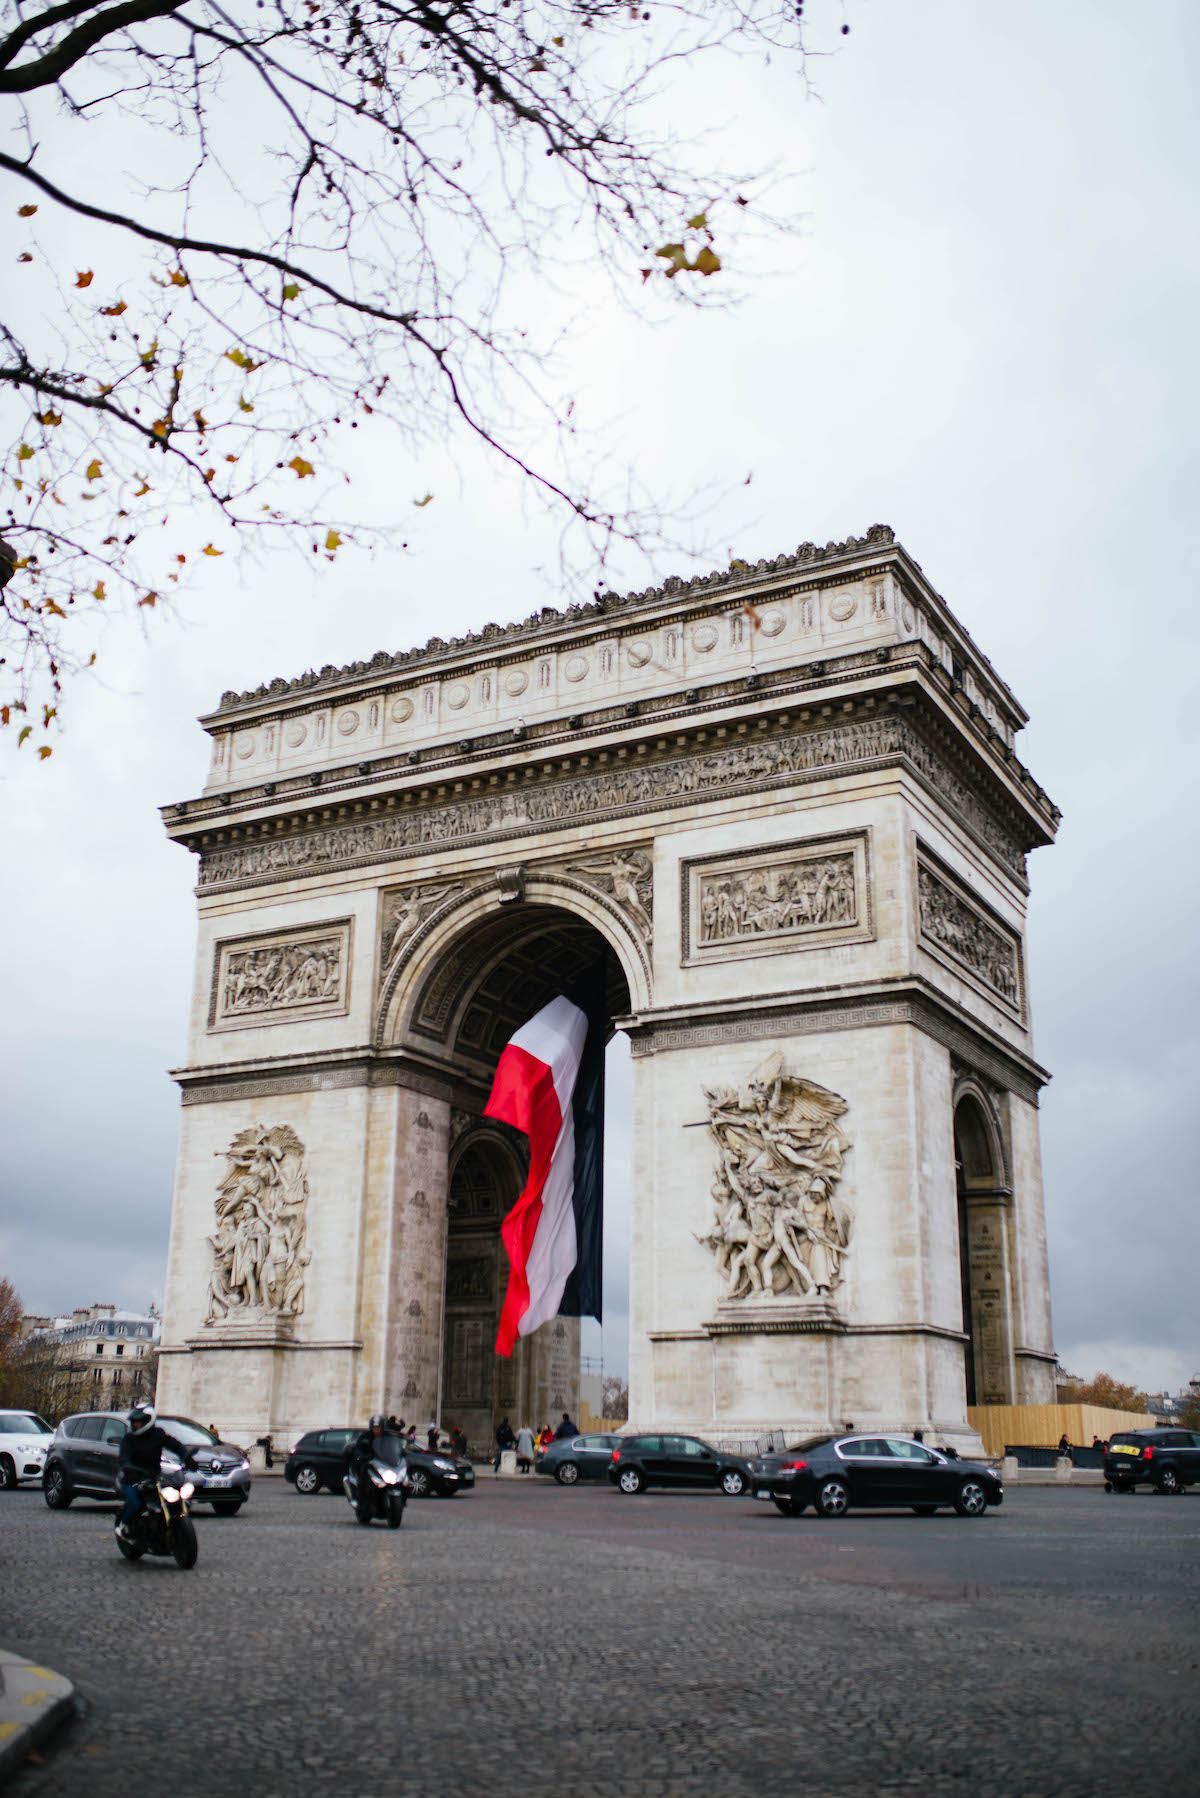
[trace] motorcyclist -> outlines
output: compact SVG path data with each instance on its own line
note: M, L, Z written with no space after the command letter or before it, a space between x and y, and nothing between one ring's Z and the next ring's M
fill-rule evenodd
M371 1416L367 1430L360 1433L352 1448L350 1457L359 1494L364 1494L367 1463L378 1457L381 1439L389 1434L384 1414L376 1413Z
M186 1465L190 1455L190 1449L156 1424L154 1406L140 1400L129 1411L126 1432L121 1441L119 1455L119 1477L124 1496L124 1508L117 1526L117 1534L126 1541L132 1540L132 1525L144 1505L141 1482L159 1477L161 1470L161 1455L164 1448L171 1450Z

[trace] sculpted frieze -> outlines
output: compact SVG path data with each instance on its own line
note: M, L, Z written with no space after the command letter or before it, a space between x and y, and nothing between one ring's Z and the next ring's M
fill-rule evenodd
M350 920L341 920L321 930L290 931L269 935L223 941L217 945L210 1003L209 1026L214 1029L265 1023L289 1022L324 1014L344 1013L348 1001Z
M845 1099L814 1082L785 1072L782 1054L771 1054L741 1087L719 1086L704 1089L709 1114L708 1134L715 1148L715 1176L711 1191L715 1215L710 1231L696 1239L710 1250L724 1282L726 1300L814 1297L821 1302L842 1283L844 1266L853 1231L853 1212L837 1192L849 1143L837 1123L848 1109Z
M291 1126L265 1127L259 1123L238 1133L224 1154L227 1166L215 1200L216 1230L208 1239L212 1254L206 1326L268 1318L292 1318L303 1312L306 1270L312 1257L305 1244L308 1183L304 1165L304 1146Z
M387 891L383 896L379 965L381 984L385 982L410 940L443 901L458 888L455 882L421 884L410 888Z
M968 970L979 981L1014 1010L1021 1010L1021 983L1019 947L1015 939L989 922L980 912L922 861L918 866L919 937Z
M198 885L205 890L246 882L281 879L314 869L395 857L456 843L489 839L680 804L711 794L774 786L817 777L829 769L906 758L1018 879L1025 878L1022 849L1004 827L904 718L892 715L849 722L826 729L772 737L640 763L607 767L522 788L468 797L341 823L317 830L212 848L202 854Z
M683 953L687 963L774 952L865 939L872 935L867 831L782 844L770 850L706 858L683 863Z

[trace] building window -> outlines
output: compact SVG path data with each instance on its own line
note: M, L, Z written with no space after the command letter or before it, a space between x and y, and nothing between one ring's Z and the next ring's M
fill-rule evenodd
M103 1373L101 1369L94 1369L93 1379L96 1384L98 1384L102 1381Z
M142 1346L138 1346L136 1353L139 1358L143 1356L144 1350Z
M98 1341L95 1345L95 1352L98 1356L103 1354L103 1344Z
M118 1357L124 1355L124 1344L119 1342L115 1346L115 1352Z

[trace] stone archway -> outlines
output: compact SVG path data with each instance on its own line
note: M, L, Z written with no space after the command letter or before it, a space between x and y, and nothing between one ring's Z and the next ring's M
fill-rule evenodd
M1012 1190L1005 1176L1001 1129L992 1104L977 1083L960 1085L954 1108L954 1140L962 1325L965 1338L964 1367L967 1405L1012 1403L1013 1387L1013 1303L1007 1212Z

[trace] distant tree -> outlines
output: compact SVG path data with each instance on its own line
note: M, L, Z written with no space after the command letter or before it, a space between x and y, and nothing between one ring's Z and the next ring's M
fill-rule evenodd
M1181 1396L1181 1407L1177 1414L1177 1420L1182 1427L1195 1431L1200 1431L1200 1379L1190 1383L1186 1393Z
M8 102L9 145L0 152L12 205L6 323L0 326L0 393L6 393L14 575L0 599L0 718L45 755L64 677L87 663L91 639L76 621L89 611L161 607L201 560L281 538L332 561L357 525L345 496L350 432L368 426L374 458L419 469L423 447L463 431L553 510L579 541L574 566L594 579L615 540L648 548L662 542L662 507L641 497L630 467L597 469L595 432L554 369L561 285L611 286L626 306L728 294L730 268L767 264L742 252L756 223L771 225L759 172L716 165L700 139L710 102L697 89L695 141L678 136L660 96L665 79L714 50L790 57L803 76L802 5L756 0L274 0L0 0L0 93ZM410 473L391 510L411 519L435 497Z
M23 1309L19 1296L8 1277L0 1280L0 1405L11 1408L18 1402L13 1396L18 1382L21 1357Z
M1058 1402L1062 1404L1085 1404L1126 1411L1145 1412L1151 1408L1148 1395L1136 1387L1119 1382L1106 1372L1100 1372L1090 1382L1070 1379L1058 1386Z
M615 1376L605 1376L602 1386L602 1414L607 1421L626 1421L628 1417L628 1385Z

